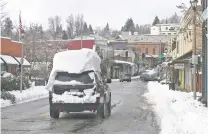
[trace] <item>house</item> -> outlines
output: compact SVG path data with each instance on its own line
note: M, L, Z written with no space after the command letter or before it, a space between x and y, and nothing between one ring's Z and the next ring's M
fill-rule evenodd
M180 88L186 89L188 90L192 90L192 79L193 77L192 68L190 64L192 61L192 56L194 49L194 36L193 32L194 32L193 28L193 24L192 20L193 18L192 13L193 15L193 11L190 7L183 17L183 18L180 25L180 29L176 37L172 39L171 49L171 53L172 57L173 60L171 64L174 68L174 72L175 76L174 77L177 81ZM202 8L201 6L197 6L196 11L197 9L196 29L196 41L197 55L201 55L202 49L202 25L200 25L201 22L200 17L202 13ZM200 92L201 88L201 68L198 68L198 76L197 81L198 89Z
M1 37L0 51L0 55L1 71L6 71L11 73L15 75L19 75L20 71L21 63L21 58L22 48L23 46L22 42L19 42L13 41L9 38L7 38ZM23 59L23 69L26 70L31 66L29 62L24 58Z
M124 73L127 73L133 75L137 72L138 69L136 64L135 63L135 56L136 56L134 51L132 45L128 45L130 44L126 41L124 40L118 40L120 41L115 40L113 41L109 41L108 46L112 47L114 52L114 58L113 56L114 63L112 67L112 73L111 71L112 77L113 78L119 78L120 75Z
M179 25L177 24L157 24L151 27L151 35L176 35L178 30L179 30Z

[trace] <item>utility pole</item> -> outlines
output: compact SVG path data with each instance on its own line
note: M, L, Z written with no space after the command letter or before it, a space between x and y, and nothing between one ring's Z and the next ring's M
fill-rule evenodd
M22 36L23 32L21 31L23 31L22 27L21 18L21 12L20 10L19 18L20 24L20 25L19 29L20 27L19 32L19 42L21 42L22 40L21 54L21 67L20 72L21 70L20 81L20 93L22 93L23 87L23 66L24 58L23 60L24 54L24 45L23 41Z
M192 88L194 92L193 95L194 99L196 100L197 84L196 72L197 66L198 56L196 54L196 12L197 4L198 0L193 0L191 1L190 1L193 11L193 34L194 38L193 45L194 50L192 55L193 71L193 88Z
M82 39L83 41L82 37L83 39L82 34L82 27L83 23L82 25L83 22L81 22L81 50L83 47L83 42Z

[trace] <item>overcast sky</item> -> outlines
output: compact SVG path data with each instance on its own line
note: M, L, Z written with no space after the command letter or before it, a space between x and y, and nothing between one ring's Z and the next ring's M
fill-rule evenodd
M18 16L20 9L22 13L22 20L24 24L29 25L29 23L34 22L44 25L43 26L45 30L48 26L48 18L57 15L61 17L64 28L66 27L65 21L67 17L71 14L76 14L80 13L84 15L84 19L88 24L92 24L93 28L97 27L101 27L105 26L108 21L110 28L116 29L120 29L127 19L127 18L132 17L135 23L142 24L150 24L153 20L157 14L161 20L162 19L170 16L176 12L180 15L180 10L176 8L176 5L181 5L179 4L184 3L189 7L189 0L4 0L8 2L6 9L8 14L17 25L18 21Z

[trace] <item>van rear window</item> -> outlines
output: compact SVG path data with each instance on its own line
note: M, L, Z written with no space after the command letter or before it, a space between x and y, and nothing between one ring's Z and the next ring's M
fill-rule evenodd
M93 74L94 76L94 72L86 72L79 74L72 74L65 72L58 72L55 79L59 81L66 82L72 81L74 80L85 84L89 84L93 83L94 79Z

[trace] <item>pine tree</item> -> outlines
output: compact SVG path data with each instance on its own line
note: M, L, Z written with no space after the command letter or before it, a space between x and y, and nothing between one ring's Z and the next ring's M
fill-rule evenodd
M152 25L154 26L155 25L160 23L160 21L157 15L154 20Z
M88 30L89 28L89 34L94 34L93 30L91 25L90 24Z
M105 28L104 29L105 32L109 32L110 31L109 24L107 23Z
M4 30L1 31L3 36L8 37L10 37L11 39L12 35L13 25L12 21L8 16L4 21L3 28L2 29Z
M132 18L129 18L126 22L124 26L124 31L129 32L129 31L133 34L135 31L135 26Z
M65 30L63 30L62 35L63 35L62 38L63 40L67 40L68 38L67 34Z
M85 21L83 28L83 35L88 35L89 33L88 27L86 22Z

